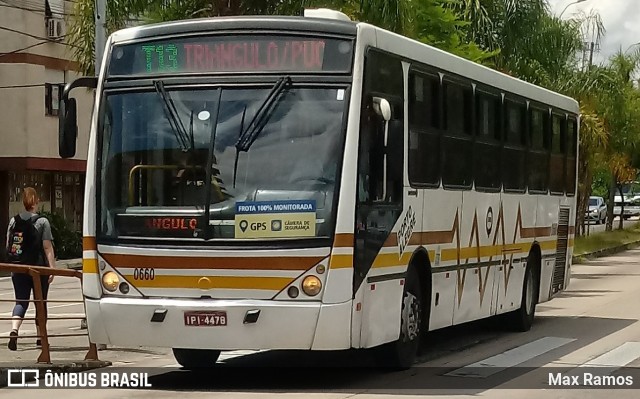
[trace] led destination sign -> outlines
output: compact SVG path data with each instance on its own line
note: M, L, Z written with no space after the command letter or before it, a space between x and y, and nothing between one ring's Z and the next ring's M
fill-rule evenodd
M183 38L118 46L112 51L109 75L131 75L185 73L246 72L348 72L351 66L353 41L330 38L302 37L298 36L211 36L207 37Z

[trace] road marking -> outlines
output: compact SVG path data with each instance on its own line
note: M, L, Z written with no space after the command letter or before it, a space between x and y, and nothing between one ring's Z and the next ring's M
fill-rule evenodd
M615 369L623 367L627 365L640 357L640 342L627 342L610 351L605 353L600 356L585 363L579 366L579 368L591 368L595 367L602 368L613 368Z
M576 340L575 338L545 337L520 346L480 361L449 372L444 375L460 377L485 378L502 371L510 367L516 366L543 354L558 348Z
M626 342L618 347L572 369L562 375L571 377L578 376L580 382L584 380L581 377L588 373L594 376L606 376L627 365L640 357L640 342Z

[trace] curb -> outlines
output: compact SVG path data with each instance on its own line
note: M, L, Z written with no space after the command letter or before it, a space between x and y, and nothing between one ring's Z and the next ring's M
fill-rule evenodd
M108 361L95 360L65 361L49 364L37 363L33 364L26 362L20 364L0 362L0 388L4 388L8 386L8 370L28 370L29 372L20 373L19 376L11 378L16 383L21 383L24 376L24 382L31 382L36 380L36 376L40 381L44 373L48 371L58 373L77 373L95 369L103 368L113 365ZM17 377L21 381L16 381Z
M606 248L596 251L575 256L571 259L573 264L580 264L585 260L589 260L607 256L622 252L639 247L640 247L640 239L629 243L610 248Z

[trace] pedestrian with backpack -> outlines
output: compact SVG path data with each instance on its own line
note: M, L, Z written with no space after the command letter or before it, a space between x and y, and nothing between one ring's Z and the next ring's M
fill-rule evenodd
M9 263L29 265L55 267L55 257L52 243L53 239L49 221L43 216L37 215L39 201L35 188L28 187L23 190L23 203L25 210L12 218L9 223L7 238L7 255ZM17 348L17 341L19 330L28 308L31 292L34 287L32 277L27 273L12 273L12 279L16 303L12 313L12 327L8 348L14 352ZM43 300L47 299L49 285L53 280L53 276L41 276ZM41 330L36 319L37 336L41 336ZM36 343L39 347L41 341L38 337ZM45 320L46 318L46 302L45 304Z

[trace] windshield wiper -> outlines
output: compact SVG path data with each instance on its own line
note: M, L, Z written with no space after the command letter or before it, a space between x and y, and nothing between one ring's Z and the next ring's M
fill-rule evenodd
M244 119L246 111L246 106L243 113L239 137L235 145L236 149L236 153L234 165L233 182L233 188L236 184L236 177L239 154L241 152L247 152L256 140L271 116L281 95L291 83L291 78L288 76L284 76L278 79L248 125L244 129Z
M169 94L165 89L163 81L158 80L153 82L156 91L163 101L163 109L171 127L183 152L186 152L193 149L193 148L190 142L188 134L179 116L173 100Z

